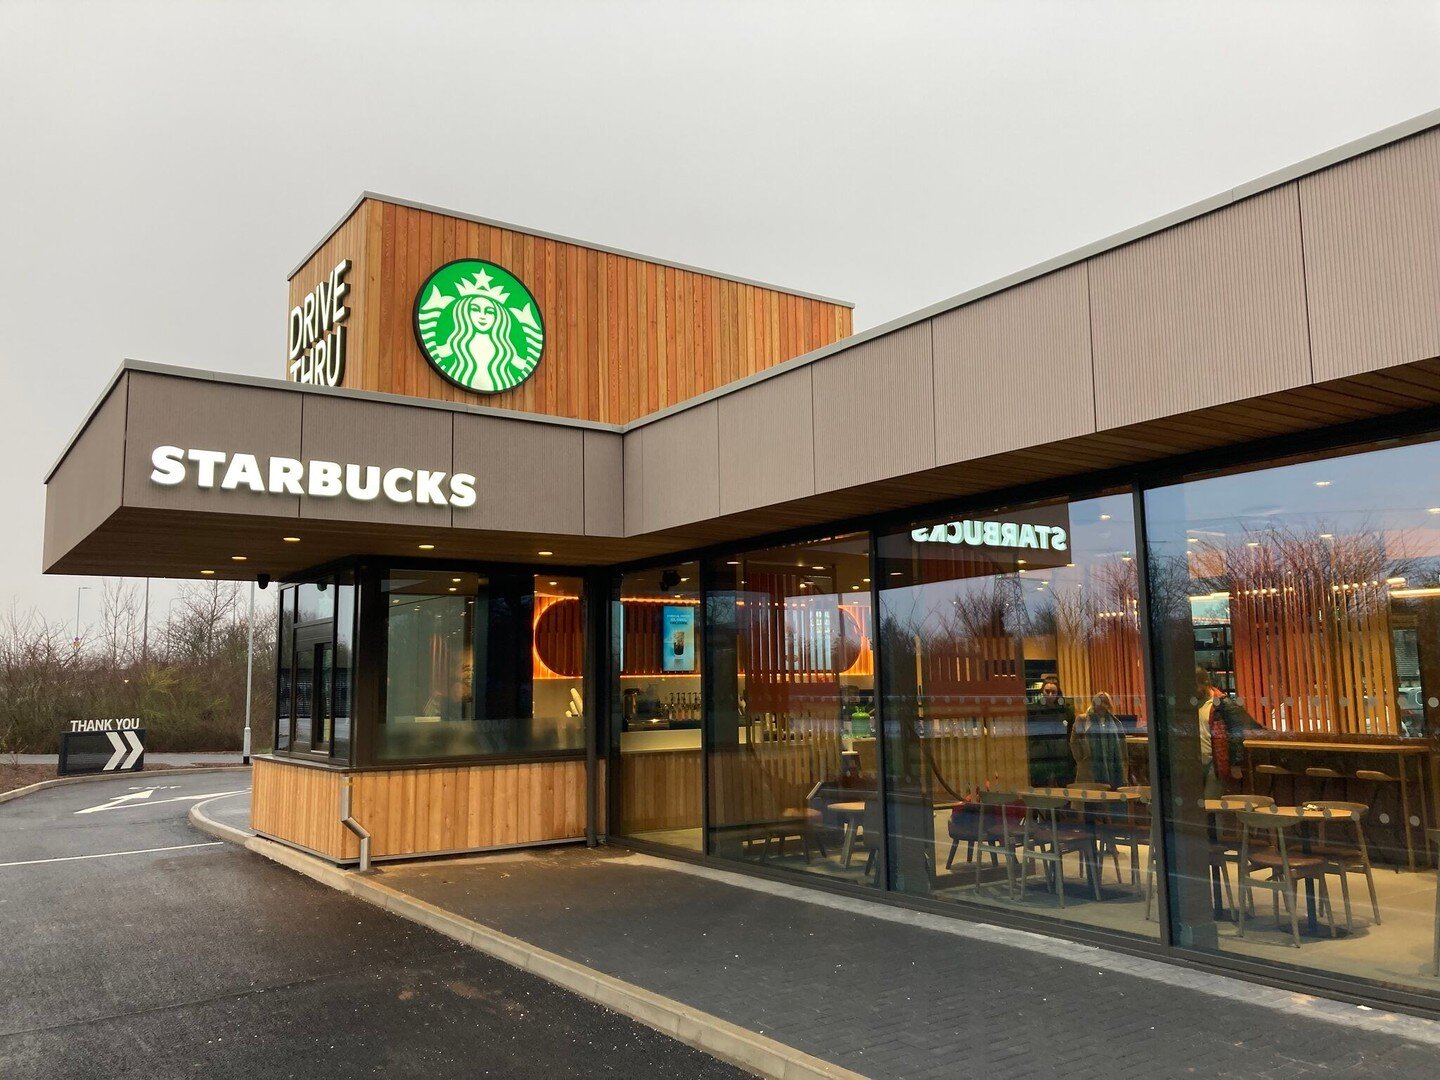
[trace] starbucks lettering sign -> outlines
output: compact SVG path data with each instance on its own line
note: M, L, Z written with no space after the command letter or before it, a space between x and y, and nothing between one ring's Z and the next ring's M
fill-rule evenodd
M476 259L463 259L446 264L433 272L418 291L414 307L414 328L418 344L431 366L449 381L462 388L479 393L499 393L520 385L533 374L545 346L545 329L539 306L526 286L510 272L492 262Z

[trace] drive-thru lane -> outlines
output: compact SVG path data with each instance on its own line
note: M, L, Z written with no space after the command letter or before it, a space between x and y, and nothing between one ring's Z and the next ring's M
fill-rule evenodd
M50 789L0 806L0 948L6 993L0 996L0 1077L176 1076L239 1077L359 1075L407 1076L739 1076L738 1072L644 1027L430 932L310 881L237 847L214 841L186 824L187 809L202 798L248 787L248 773L129 777Z

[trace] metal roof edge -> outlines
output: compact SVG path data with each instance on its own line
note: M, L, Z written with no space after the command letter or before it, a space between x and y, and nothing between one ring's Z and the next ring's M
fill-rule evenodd
M368 198L373 197L367 192L362 192L333 226L312 247L295 267L287 274L287 282L293 279L330 239L354 214L361 204Z
M366 199L471 222L653 264L828 304L854 310L853 302L673 261L579 239L530 227L367 190L362 192L346 213L305 256L286 279L292 279Z
M986 297L1068 267L1187 222L1243 200L1440 126L1440 108L1418 115L1155 218L924 307L769 368L636 419L623 426L627 433L659 420L789 372L839 352L914 325Z

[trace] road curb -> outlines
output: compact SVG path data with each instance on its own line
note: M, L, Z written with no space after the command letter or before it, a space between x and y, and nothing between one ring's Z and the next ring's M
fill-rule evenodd
M405 894L375 880L210 818L204 813L208 800L190 807L188 821L203 833L241 846L327 886L394 913L537 976L731 1064L776 1080L865 1080L864 1076L687 1005L595 970L577 962Z
M244 764L230 766L208 766L197 768L172 768L149 770L134 772L66 777L43 781L6 792L0 793L0 805L31 794L50 788L74 784L170 774L196 775L210 773L248 770L252 767Z

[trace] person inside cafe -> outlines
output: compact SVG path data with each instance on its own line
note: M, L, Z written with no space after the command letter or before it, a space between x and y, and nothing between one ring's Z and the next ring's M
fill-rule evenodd
M1237 700L1233 699L1217 685L1212 674L1203 667L1196 667L1197 692L1200 702L1198 713L1201 760L1205 778L1204 798L1219 798L1230 792L1238 791L1244 778L1244 758L1243 740L1254 732L1264 730Z
M1037 787L1063 787L1075 779L1075 762L1069 749L1069 740L1075 724L1075 710L1063 695L1058 677L1048 673L1042 679L1038 700L1027 704L1028 745L1031 783Z
M1102 783L1113 790L1126 783L1126 765L1123 730L1114 712L1110 695L1103 691L1094 695L1090 707L1076 721L1071 733L1069 743L1076 767L1075 780L1080 783Z

